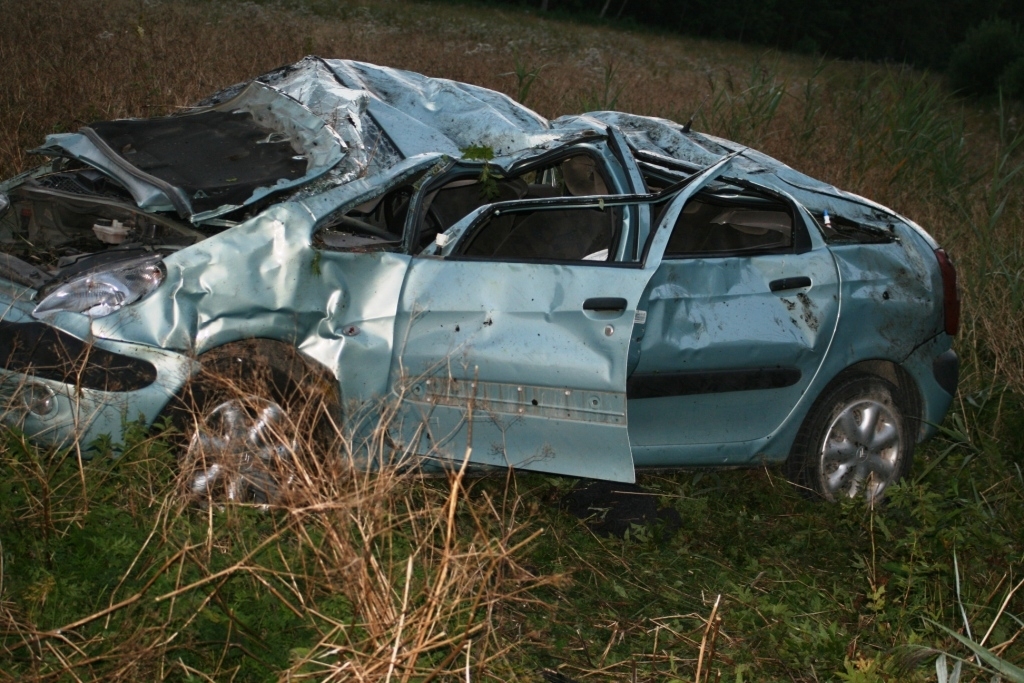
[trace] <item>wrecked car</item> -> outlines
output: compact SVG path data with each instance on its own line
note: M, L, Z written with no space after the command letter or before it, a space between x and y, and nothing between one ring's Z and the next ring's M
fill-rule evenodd
M256 381L257 410L226 395L205 403L192 422L189 450L205 449L189 485L198 494L225 487L232 498L265 498L270 484L236 471L289 456L266 435L299 406L282 398L282 385L316 383L334 421L353 421L391 404L386 447L424 462L497 466L631 483L639 469L785 462L792 480L825 498L877 496L909 470L916 443L936 433L957 389L958 359L951 346L960 318L956 274L948 256L919 225L882 206L808 177L759 152L667 120L606 111L547 120L499 92L359 62L310 57L215 94L185 113L159 118L104 121L45 138L42 165L0 184L0 389L5 421L34 439L59 446L109 435L117 443L129 422L156 422L205 368L233 369ZM262 376L248 370L259 361L270 370Z

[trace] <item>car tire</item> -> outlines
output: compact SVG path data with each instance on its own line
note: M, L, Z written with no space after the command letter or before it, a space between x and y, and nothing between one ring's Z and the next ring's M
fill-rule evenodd
M871 503L879 502L888 486L905 476L911 468L915 441L911 423L897 387L878 376L858 373L839 378L823 392L808 414L794 443L786 468L789 479L806 492L830 501L861 496Z
M308 360L290 345L256 339L223 346L199 357L201 368L175 400L170 416L182 435L179 462L184 493L201 505L235 502L269 505L281 502L292 484L312 465L305 456L329 451L342 423L336 380L327 371Z

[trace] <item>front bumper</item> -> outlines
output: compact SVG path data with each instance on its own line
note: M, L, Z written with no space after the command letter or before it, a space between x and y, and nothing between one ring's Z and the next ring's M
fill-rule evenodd
M102 435L109 436L114 444L122 442L125 424L139 419L150 425L199 365L186 356L139 344L90 338L88 317L71 313L59 314L46 323L31 318L30 290L3 288L0 292L0 419L5 425L19 429L35 442L65 448L75 443L86 446Z

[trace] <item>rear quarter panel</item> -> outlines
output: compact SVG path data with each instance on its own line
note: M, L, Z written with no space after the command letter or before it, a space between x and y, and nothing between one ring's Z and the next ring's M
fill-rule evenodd
M896 224L898 240L890 243L830 245L841 279L841 310L836 339L827 363L838 371L861 360L882 359L901 362L918 346L942 331L942 283L936 260L928 245L906 224Z

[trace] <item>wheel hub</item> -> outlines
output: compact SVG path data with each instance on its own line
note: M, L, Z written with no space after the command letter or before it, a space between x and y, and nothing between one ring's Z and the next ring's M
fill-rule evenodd
M287 437L288 418L278 403L262 398L246 396L226 401L213 408L205 417L190 441L185 460L195 465L187 483L190 495L204 502L217 498L237 502L271 503L278 497L281 486L291 482L292 477L289 465L297 443Z
M898 477L902 438L902 428L892 409L885 403L871 399L859 399L842 407L827 430L820 452L823 489L830 498L846 496L851 498L862 495L870 501L876 500L887 485Z

